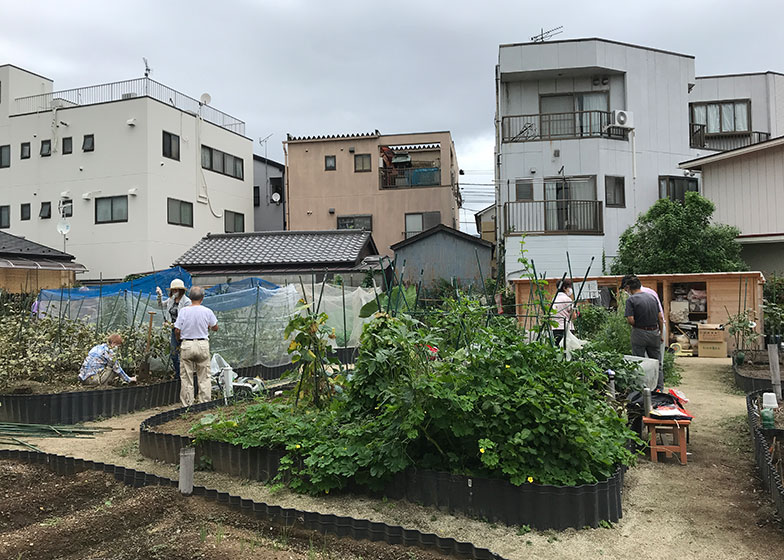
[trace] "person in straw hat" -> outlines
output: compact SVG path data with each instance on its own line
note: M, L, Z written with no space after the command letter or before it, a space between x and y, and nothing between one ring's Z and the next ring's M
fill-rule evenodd
M178 279L171 280L169 291L169 296L166 300L162 300L162 291L160 287L156 287L158 304L164 311L164 320L168 323L171 328L170 345L170 355L172 364L177 378L180 378L180 342L175 333L174 325L181 310L186 307L191 305L191 301L186 294L186 289L182 280Z

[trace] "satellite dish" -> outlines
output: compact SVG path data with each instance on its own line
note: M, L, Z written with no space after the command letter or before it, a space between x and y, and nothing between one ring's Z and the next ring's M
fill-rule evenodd
M275 203L279 203L281 199L281 197L279 193L278 192L274 192L271 196L271 200Z
M206 93L203 93L200 97L200 101L202 105L207 105L211 102L211 98L210 94Z
M69 223L64 219L62 219L58 222L57 227L57 231L62 235L67 235L70 231L71 227Z

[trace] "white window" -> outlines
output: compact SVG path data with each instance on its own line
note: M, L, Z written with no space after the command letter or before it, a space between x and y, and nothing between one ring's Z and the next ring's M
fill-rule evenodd
M179 161L180 157L180 139L178 135L163 131L163 136L162 140L163 144L162 149L162 156Z
M409 238L435 226L439 225L441 222L440 211L431 211L433 212L413 213L407 213L405 216L405 238Z
M371 154L356 154L354 157L355 168L355 172L371 172Z
M40 151L40 155L43 157L47 157L51 155L51 140L42 140L41 143Z
M355 216L339 216L337 219L337 229L354 229L359 230L372 231L372 215L359 215Z
M39 218L44 219L51 219L51 201L46 201L41 203L39 214Z
M531 201L534 199L533 190L533 181L529 179L516 179L515 182L515 201Z
M10 205L2 205L0 208L0 228L10 228Z
M336 170L336 156L334 155L326 155L325 158L325 170Z
M625 178L621 176L605 176L605 183L606 207L617 207L621 208L625 207Z
M206 146L202 146L202 168L206 169L238 179L244 180L244 163L243 159Z
M739 133L750 132L750 100L744 99L709 103L691 103L691 120L693 124L703 125L707 134Z
M0 168L6 168L10 167L11 157L11 145L4 145L0 147Z
M73 146L72 137L64 137L62 140L62 154L64 155L71 154L73 149Z
M29 142L25 142L21 144L20 155L20 159L29 159L31 156L31 146Z
M89 135L84 135L82 148L84 152L90 152L94 151L95 146L94 139L94 134L87 134Z

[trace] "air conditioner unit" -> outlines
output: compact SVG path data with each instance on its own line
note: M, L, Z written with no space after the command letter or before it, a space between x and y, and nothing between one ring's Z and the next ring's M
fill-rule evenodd
M121 94L121 98L122 100L131 99L137 97L137 94L134 92L130 92L132 93L125 93Z
M612 122L612 126L621 128L625 128L629 129L634 128L633 119L633 115L630 111L622 110L615 110L612 114L613 117Z

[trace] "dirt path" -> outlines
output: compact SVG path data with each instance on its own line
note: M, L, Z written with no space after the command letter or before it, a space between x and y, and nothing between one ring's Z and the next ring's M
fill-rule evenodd
M624 496L624 519L613 528L562 532L527 532L518 528L493 525L402 502L340 496L318 497L301 496L285 491L274 492L260 483L238 480L221 474L197 472L195 482L249 498L297 508L382 521L471 542L481 547L486 547L510 559L542 558L583 560L596 557L619 559L669 556L705 560L778 559L784 557L784 533L772 517L773 509L755 477L750 443L745 424L745 398L730 388L731 369L728 360L691 358L679 361L684 368L682 389L691 400L689 410L697 417L691 428L689 465L681 467L674 458L654 465L645 456L627 474ZM46 439L30 441L46 451L113 463L171 477L177 476L174 466L147 460L138 454L138 424L162 408L98 422L94 425L126 429L107 433L93 440Z

